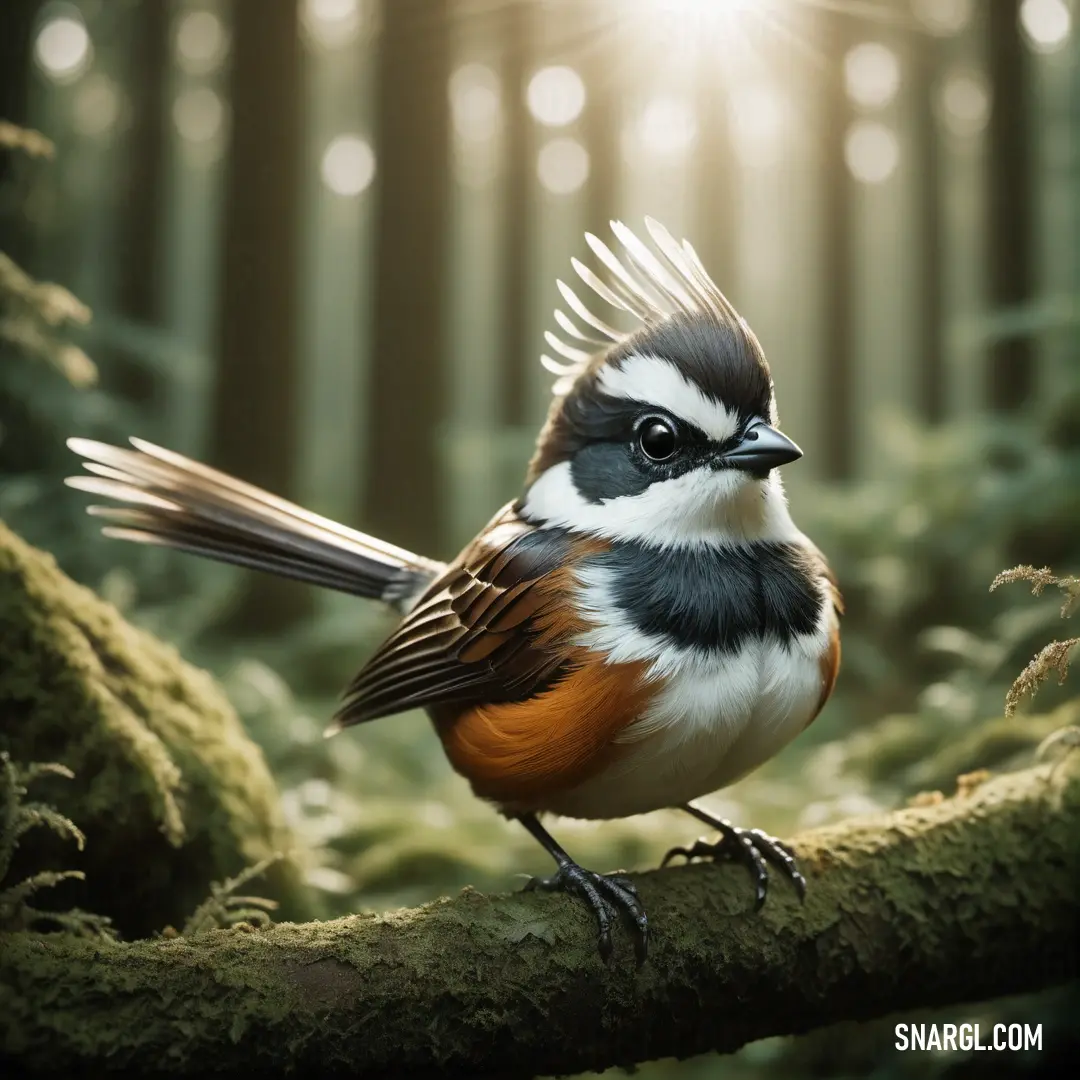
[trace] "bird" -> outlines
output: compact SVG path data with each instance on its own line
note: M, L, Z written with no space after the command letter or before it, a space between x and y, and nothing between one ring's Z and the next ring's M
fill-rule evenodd
M401 618L348 685L327 734L413 709L425 709L451 765L482 799L525 828L554 860L552 875L531 878L524 888L569 893L592 911L601 957L612 959L612 930L624 922L640 965L647 958L651 927L637 888L625 872L599 873L580 866L544 824L554 816L607 821L672 808L686 812L720 835L670 850L663 860L734 860L748 867L758 910L765 903L771 865L803 898L807 886L791 847L760 830L739 827L705 809L698 800L738 780L773 757L819 715L834 688L840 664L841 593L825 556L792 521L778 469L801 458L802 450L780 430L773 377L758 338L711 278L692 245L646 217L647 242L619 220L610 223L615 245L586 232L599 274L575 257L570 262L592 305L561 279L556 283L567 310L556 309L542 364L555 376L552 398L518 497L501 508L453 560L443 563L329 520L192 459L134 437L128 449L78 437L67 441L89 472L65 483L111 501L87 507L110 537L164 546L383 602ZM595 313L597 299L611 309L622 330Z

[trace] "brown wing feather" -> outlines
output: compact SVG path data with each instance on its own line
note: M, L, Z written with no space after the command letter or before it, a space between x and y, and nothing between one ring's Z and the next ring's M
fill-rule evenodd
M506 507L432 586L354 678L332 725L334 730L413 708L488 703L523 700L552 682L565 664L571 629L558 619L567 580L558 572L568 559L572 544L564 530L540 529L519 519L511 506Z

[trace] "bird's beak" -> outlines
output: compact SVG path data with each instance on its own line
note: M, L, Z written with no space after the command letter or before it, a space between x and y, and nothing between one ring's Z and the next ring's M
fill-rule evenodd
M794 442L779 431L761 420L748 428L740 443L724 454L718 461L724 466L736 468L761 476L766 475L771 469L794 461L803 456L803 452Z

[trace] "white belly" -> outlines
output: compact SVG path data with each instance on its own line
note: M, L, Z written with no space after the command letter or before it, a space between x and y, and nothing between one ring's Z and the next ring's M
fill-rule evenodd
M828 627L823 624L818 632L801 636L787 645L769 641L752 641L733 654L713 654L667 647L662 661L654 656L653 676L663 676L665 686L642 718L620 733L618 757L605 770L577 787L554 797L546 808L554 813L581 818L623 817L679 805L730 784L771 758L808 725L819 705L823 689L820 659L828 644Z

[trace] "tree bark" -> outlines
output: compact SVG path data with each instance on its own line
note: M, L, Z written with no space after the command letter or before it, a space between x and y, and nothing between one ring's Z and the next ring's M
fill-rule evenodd
M360 521L364 530L410 549L429 552L445 518L443 505L445 472L439 454L439 432L444 396L441 383L445 362L445 296L448 207L450 20L448 0L382 0L382 30L378 55L376 138L378 168L375 219L375 274L369 409L364 422L370 462Z
M582 121L583 139L590 155L590 171L584 194L584 218L586 228L600 236L609 232L609 220L619 216L621 187L620 143L623 126L620 92L625 83L625 44L612 20L610 8L602 6L584 6L577 16L581 20L580 41L575 50L586 82L588 96Z
M167 75L169 68L169 43L172 9L165 3L143 3L135 6L129 14L131 42L126 63L127 84L138 89L131 99L132 119L123 148L124 166L122 177L124 210L116 255L119 265L118 312L140 324L157 325L161 322L162 240L165 197L165 168L168 132ZM133 349L121 347L109 359L109 389L119 392L124 399L145 408L152 407L156 395L164 396L168 391L159 374Z
M194 938L107 945L78 939L15 934L0 942L0 1043L12 1062L53 1072L100 1067L193 1074L298 1070L366 1077L530 1076L567 1073L711 1051L728 1052L761 1037L797 1033L840 1020L866 1020L899 1010L981 1000L1038 989L1076 977L1080 909L1080 754L1063 761L996 778L953 799L805 833L793 840L810 883L804 906L777 880L761 913L749 911L750 886L741 867L697 865L637 877L654 933L649 963L636 971L626 936L616 938L616 962L606 968L596 953L593 921L576 901L536 892L490 898L468 890L420 909L306 925L208 932Z
M32 34L41 0L5 0L0 6L0 119L23 126L29 125L28 103L31 70ZM25 223L21 214L12 213L11 195L7 192L7 197L0 206L0 249L21 265L27 265L29 252ZM0 195L4 186L14 181L17 175L17 155L0 152Z
M823 419L823 473L828 480L848 480L854 474L855 413L854 300L854 254L852 216L856 192L845 158L845 142L852 113L844 87L843 60L852 36L848 14L835 12L823 19L825 41L823 46L828 62L822 76L824 96L824 132L822 138L824 169L821 198L823 320L821 349L823 360L818 408Z
M166 146L168 134L166 82L169 60L170 6L158 3L144 3L135 7L131 15L133 50L127 62L128 84L139 89L132 103L132 121L125 149L125 167L122 179L126 209L123 219L119 255L121 266L119 306L122 313L142 322L156 323L161 317L161 244Z
M941 192L941 138L934 110L934 98L938 91L941 67L941 43L930 34L918 34L913 39L913 54L920 68L912 83L914 122L914 150L917 162L916 178L917 226L919 241L917 290L919 309L918 350L916 360L916 405L920 419L936 425L945 419L948 387L948 373L945 350L945 271L946 247Z
M504 155L505 167L505 189L501 232L500 343L505 383L502 398L502 421L510 427L526 424L530 411L530 371L534 362L529 345L529 277L534 249L532 194L536 149L535 125L526 105L526 94L531 68L535 5L521 2L508 4L499 12L504 60L503 80L505 87L506 142Z
M298 0L268 4L258 0L238 0L232 7L232 56L229 87L230 139L226 168L221 287L218 322L218 358L212 406L211 459L214 465L281 496L294 497L299 377L298 351L301 165L303 155L302 62ZM274 633L310 610L310 593L294 583L253 574L233 621L247 631Z
M1018 307L1032 299L1034 281L1033 215L1028 64L1019 24L1020 0L1003 0L986 6L988 63L993 99L989 124L986 173L988 185L988 301L993 311ZM1016 411L1028 400L1034 390L1036 373L1032 339L1018 334L994 341L989 350L986 392L989 408L1001 411Z

